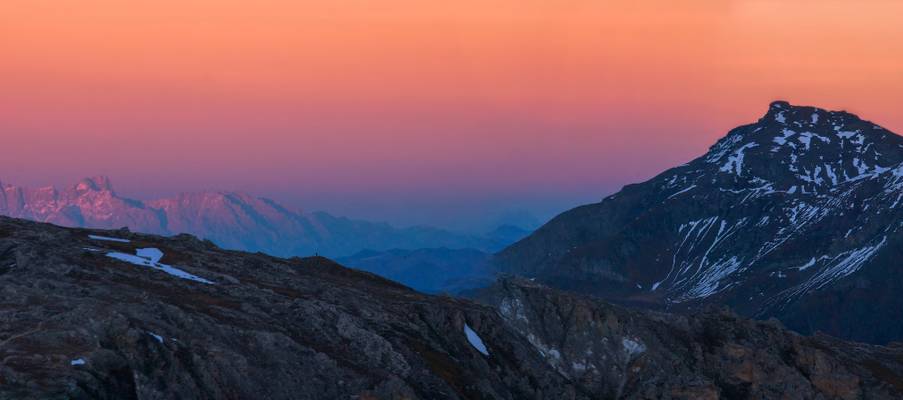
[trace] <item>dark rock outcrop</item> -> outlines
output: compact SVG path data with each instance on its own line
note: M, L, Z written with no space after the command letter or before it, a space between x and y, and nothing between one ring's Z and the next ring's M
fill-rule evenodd
M852 399L898 398L903 395L903 349L848 343L826 336L804 337L785 329L776 321L761 322L744 319L728 311L712 310L692 316L675 315L627 309L592 299L558 291L521 279L508 279L480 292L479 299L496 307L509 325L525 336L556 370L598 398L631 399Z

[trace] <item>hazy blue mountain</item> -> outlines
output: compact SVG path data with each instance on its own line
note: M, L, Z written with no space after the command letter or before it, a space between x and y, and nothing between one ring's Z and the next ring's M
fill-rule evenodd
M501 225L485 234L486 237L498 243L512 244L528 236L532 231L513 225Z
M491 254L473 249L430 248L411 250L396 249L385 251L363 251L352 256L336 259L340 263L350 267L367 271L401 283L425 293L448 293L455 294L465 290L487 286L493 282L495 273L489 262Z

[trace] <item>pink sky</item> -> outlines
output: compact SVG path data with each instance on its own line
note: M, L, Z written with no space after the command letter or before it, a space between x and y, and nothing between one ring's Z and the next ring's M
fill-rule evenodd
M694 158L731 127L758 119L772 99L850 110L899 132L903 130L903 73L903 29L897 20L903 5L892 1L686 1L598 1L468 0L453 2L426 1L168 0L141 3L112 0L4 0L0 6L0 130L3 136L0 181L26 185L65 184L87 175L110 174L121 193L144 198L203 188L236 189L276 198L293 207L406 223L429 223L465 227L509 208L528 208L543 216L581 202L594 201L626 184Z

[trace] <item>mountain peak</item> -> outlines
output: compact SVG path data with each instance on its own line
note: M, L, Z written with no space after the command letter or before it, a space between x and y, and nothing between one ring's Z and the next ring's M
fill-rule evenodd
M769 106L769 110L779 110L788 109L788 108L792 107L790 103L786 101L782 100L774 100L776 101L771 102Z
M903 339L903 325L887 315L903 307L903 296L892 305L886 301L903 290L903 280L887 278L898 272L903 226L903 138L875 124L843 111L832 111L779 101L771 104L767 115L761 120L732 129L703 156L666 171L645 182L630 185L599 203L578 207L559 216L496 256L500 268L560 286L630 303L689 309L698 305L727 304L744 313L759 317L776 316L804 331L820 330L836 335L877 342ZM840 316L837 308L840 303L851 314Z
M113 187L110 179L106 176L93 176L95 177L90 177L80 180L78 184L75 185L75 190L79 192L94 191L106 191L113 192Z
M777 100L770 103L768 110L759 122L800 127L808 127L838 125L847 122L853 122L861 120L857 115L844 111L834 111L811 106L799 105L795 105L783 100Z
M736 128L717 142L703 158L705 164L711 165L719 179L712 184L728 185L730 190L735 190L737 184L769 188L766 192L783 191L791 192L796 191L813 194L828 190L841 183L863 179L889 170L903 163L903 138L845 111L832 111L810 106L795 106L783 100L770 103L768 113L756 123Z

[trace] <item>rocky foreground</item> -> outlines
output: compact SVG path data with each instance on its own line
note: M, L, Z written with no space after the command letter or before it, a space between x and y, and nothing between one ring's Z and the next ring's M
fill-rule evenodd
M0 399L553 399L844 398L898 398L903 395L903 349L852 344L824 337L801 337L771 323L748 321L720 311L691 317L628 310L560 292L511 278L480 294L487 306L464 300L420 294L398 284L341 266L323 258L287 259L223 250L187 235L168 238L118 231L89 231L0 217Z
M884 347L842 341L826 335L802 336L787 330L775 319L765 322L746 319L726 310L711 310L690 316L629 309L586 297L564 293L521 279L506 279L479 294L483 302L496 305L505 321L542 353L549 364L576 385L596 398L617 399L858 399L899 398L903 395L903 347Z

